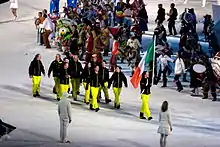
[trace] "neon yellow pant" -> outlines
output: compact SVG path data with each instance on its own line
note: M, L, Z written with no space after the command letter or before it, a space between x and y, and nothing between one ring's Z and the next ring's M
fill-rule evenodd
M149 102L150 94L146 95L147 94L142 94L141 96L142 102L142 106L140 112L146 115L148 118L151 117L151 113L149 107Z
M83 83L85 90L85 102L88 103L89 103L90 97L90 89L91 91L90 87L90 83L88 86L88 90L86 90L86 87L87 83L85 82Z
M98 97L101 95L101 90L103 90L105 97L105 99L109 99L108 86L108 82L105 82L104 85L104 87L100 87Z
M40 92L40 88L41 76L33 76L32 79L32 93L35 94L38 92L39 94Z
M60 84L59 89L59 91L57 95L57 98L61 98L63 94L63 93L67 93L68 92L69 84L68 85L62 84Z
M77 92L79 92L80 84L80 79L78 78L71 78L72 90L72 96L73 98L77 98Z
M113 91L115 96L115 101L114 102L116 105L117 106L121 105L120 104L120 96L122 88L119 88L113 87Z
M54 77L55 86L54 86L57 93L59 92L60 84L60 79L58 77Z
M91 87L92 101L91 100L92 108L95 109L99 108L99 106L97 100L98 95L99 91L99 87Z

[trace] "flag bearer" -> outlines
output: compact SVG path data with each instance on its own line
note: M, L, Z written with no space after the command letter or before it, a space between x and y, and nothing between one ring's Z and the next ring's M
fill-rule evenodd
M81 73L83 69L81 64L78 60L78 55L76 54L73 55L73 60L70 61L70 63L69 72L71 77L72 91L72 96L76 102L77 99L77 93L79 93L80 83L80 79Z
M48 77L50 78L51 72L53 72L53 76L55 84L53 88L53 93L56 94L59 92L59 85L60 83L59 78L60 70L62 65L62 61L61 56L62 55L58 54L55 56L55 60L53 61L52 62L50 65L48 73Z
M101 88L100 86L99 94L101 97L101 90L103 90L105 97L105 101L107 104L112 101L109 99L108 87L109 77L109 71L106 67L106 63L108 63L104 60L103 59L102 66L102 67L100 71L101 76L102 80L104 83L104 84Z
M62 67L61 68L59 77L60 79L60 87L57 99L59 101L61 97L63 94L63 93L67 93L68 92L70 75L68 70L69 66L69 63L68 62L64 62Z
M149 75L146 71L144 72L143 72L141 81L140 82L141 93L142 105L140 112L140 119L147 119L143 116L146 115L149 121L150 120L152 119L151 114L149 107L149 103L148 102L150 97L151 91L150 92L151 82L152 80L149 79Z
M114 108L120 109L120 96L122 88L122 83L124 83L125 87L128 87L127 82L127 78L125 76L123 72L121 72L121 67L117 66L115 71L111 77L109 81L108 89L109 87L110 89L112 82L113 84L113 90L115 97Z
M42 72L45 77L45 72L44 67L41 61L41 56L40 54L36 54L29 67L29 77L32 78L32 87L33 97L41 96L40 95L40 86L41 78L41 74Z
M91 63L88 63L84 68L83 73L82 71L81 79L83 83L85 90L85 98L84 102L88 105L89 104L90 96L90 85L89 81L91 74ZM86 89L87 84L88 84L88 88Z
M100 110L98 104L97 99L100 87L101 86L105 85L104 84L99 73L99 67L100 66L96 65L94 71L93 71L89 80L89 83L87 83L86 90L88 90L89 86L90 83L92 98L92 100L90 104L90 108L91 110L95 110L97 112Z

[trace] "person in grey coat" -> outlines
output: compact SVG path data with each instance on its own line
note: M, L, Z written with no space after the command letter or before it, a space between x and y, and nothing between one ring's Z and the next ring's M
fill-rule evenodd
M71 142L67 140L67 130L68 126L71 122L72 121L71 114L71 105L69 101L67 100L68 94L69 93L64 93L61 100L59 101L58 106L58 112L60 120L60 138L62 143L69 143Z
M166 101L164 101L161 107L161 112L159 114L159 124L158 133L162 134L161 135L160 140L160 147L166 147L167 137L170 133L172 130L172 126L170 112L168 110L168 102Z

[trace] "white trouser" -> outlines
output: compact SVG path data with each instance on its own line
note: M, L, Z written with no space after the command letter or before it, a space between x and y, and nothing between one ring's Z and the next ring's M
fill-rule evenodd
M69 119L64 119L60 118L60 136L61 142L64 142L64 144L67 140L67 130L69 123Z

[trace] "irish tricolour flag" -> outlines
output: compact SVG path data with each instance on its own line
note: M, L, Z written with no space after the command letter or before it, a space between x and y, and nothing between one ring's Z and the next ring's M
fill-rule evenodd
M132 80L130 80L134 88L138 88L138 86L140 82L142 75L143 71L144 72L146 65L150 63L153 59L155 55L155 42L153 41L150 45L148 49L145 53L137 68L135 70L134 74L131 79Z

